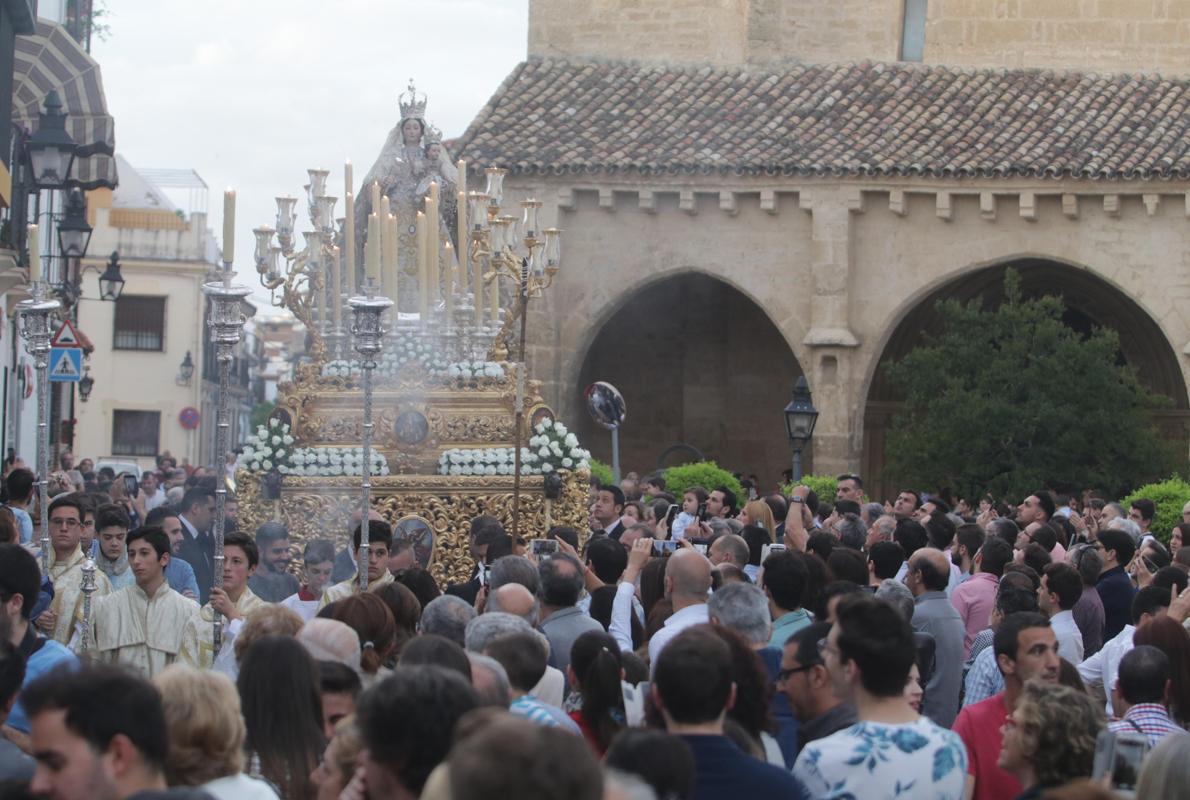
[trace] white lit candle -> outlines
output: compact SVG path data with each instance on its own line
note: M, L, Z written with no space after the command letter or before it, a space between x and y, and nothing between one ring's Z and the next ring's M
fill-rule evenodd
M386 295L394 302L394 308L398 309L399 292L398 247L398 234L397 219L395 215L389 214L385 220L386 227L384 235L384 245L388 262L386 271L390 275L389 282L391 289L391 294Z
M342 309L340 249L336 246L332 248L331 277L332 289L331 293L333 328L337 334L341 329L341 313Z
M448 240L444 245L444 255L445 269L444 276L445 280L444 295L444 299L445 317L448 323L451 321L452 315L453 297L454 287L453 283L454 261L454 254L452 244Z
M419 308L420 318L423 324L427 320L429 289L429 283L427 259L426 232L426 214L419 211L416 218L419 274Z
M37 282L41 280L41 271L39 237L39 226L35 224L29 224L27 227L27 239L29 255L30 282Z
M224 195L223 234L223 262L228 263L233 262L234 258L235 205L236 201L235 190L227 189Z
M355 244L354 199L353 195L349 190L346 194L345 223L344 235L345 241L345 259L347 272L349 276L349 291L353 294L358 292L355 256L356 249Z
M377 214L373 213L368 216L368 224L366 248L366 277L375 283L380 279L380 245L381 235L379 231L379 218Z

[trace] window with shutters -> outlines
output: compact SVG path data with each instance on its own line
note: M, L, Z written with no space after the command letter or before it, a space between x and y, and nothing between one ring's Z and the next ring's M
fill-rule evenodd
M160 351L164 350L165 311L165 297L133 296L122 295L115 303L113 347L118 350L131 350Z
M155 456L159 453L160 412L154 411L122 410L113 410L112 455Z

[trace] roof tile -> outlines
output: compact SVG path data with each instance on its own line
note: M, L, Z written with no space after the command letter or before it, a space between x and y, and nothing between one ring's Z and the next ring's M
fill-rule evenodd
M977 70L904 64L797 65L776 73L534 60L519 65L461 138L462 154L473 164L497 163L521 174L599 173L975 177L1072 177L1098 180L1190 178L1190 81L1160 77L1024 70Z

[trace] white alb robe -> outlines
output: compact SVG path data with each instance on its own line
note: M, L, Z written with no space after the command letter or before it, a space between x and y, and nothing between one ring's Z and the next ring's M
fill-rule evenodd
M198 615L199 608L196 602L181 595L169 587L168 583L162 583L151 598L136 583L99 599L93 608L91 629L94 652L99 660L127 665L136 669L147 678L151 678L176 660L181 649L183 632L191 618ZM76 637L75 648L79 649L81 637Z

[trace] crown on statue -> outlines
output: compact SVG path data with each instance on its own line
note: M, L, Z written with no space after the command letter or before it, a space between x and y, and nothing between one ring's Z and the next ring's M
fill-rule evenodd
M442 140L442 132L437 127L427 123L424 139L426 145L437 144L441 144Z
M399 104L401 116L401 120L412 119L424 120L427 98L424 93L418 95L411 77L407 90L399 96Z

